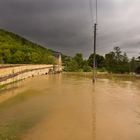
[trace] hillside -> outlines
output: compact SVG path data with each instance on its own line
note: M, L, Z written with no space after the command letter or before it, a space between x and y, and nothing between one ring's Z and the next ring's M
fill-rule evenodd
M51 51L37 44L33 43L22 37L21 37L18 35L11 32L6 31L2 29L0 29L0 64L51 64L55 62L55 58L52 53L54 51Z

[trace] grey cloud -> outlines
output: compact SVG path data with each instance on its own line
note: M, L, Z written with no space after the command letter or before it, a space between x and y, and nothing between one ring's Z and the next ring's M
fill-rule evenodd
M0 27L13 31L31 40L41 44L45 46L55 50L60 51L69 55L73 55L77 52L81 52L84 53L84 56L88 56L92 52L93 48L91 22L89 10L88 0L0 0ZM114 46L118 45L129 54L130 57L134 55L136 56L140 50L139 44L140 40L139 36L140 34L140 22L139 18L140 12L139 7L140 1L136 0L135 1L129 0L99 0L98 39L97 45L97 50L99 54L104 54L112 50ZM94 0L93 1L93 8L94 6Z

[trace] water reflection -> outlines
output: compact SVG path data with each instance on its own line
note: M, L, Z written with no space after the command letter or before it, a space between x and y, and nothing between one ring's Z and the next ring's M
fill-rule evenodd
M140 82L117 81L113 81L105 79L98 79L96 83L97 84L93 84L91 79L86 77L65 75L53 75L40 77L36 77L22 82L18 89L13 90L12 92L16 93L18 95L0 104L0 130L4 130L3 134L9 134L11 138L14 136L20 139L27 140L45 140L49 139L54 140L119 140L136 140L140 139L140 110ZM17 127L12 128L11 124L15 125ZM14 133L11 134L13 131L14 128Z

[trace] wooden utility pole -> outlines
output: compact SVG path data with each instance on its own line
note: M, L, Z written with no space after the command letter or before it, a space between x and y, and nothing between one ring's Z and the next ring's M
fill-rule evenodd
M95 23L94 20L93 11L92 4L92 0L89 0L90 15L91 17L92 28L92 32L94 35L94 44L93 48L94 46L93 55L93 79L92 77L93 84L96 80L96 69L97 65L96 62L97 64L96 59L96 46L97 42L96 44L97 40L97 26L98 16L97 18L98 14L98 0L95 0Z
M93 82L97 81L96 80L96 46L97 32L97 23L95 23L94 26L94 51L93 64Z

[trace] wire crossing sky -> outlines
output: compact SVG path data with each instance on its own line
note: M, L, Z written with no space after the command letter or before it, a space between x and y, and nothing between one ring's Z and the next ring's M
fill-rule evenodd
M68 55L73 55L78 52L84 53L85 58L93 51L91 29L91 23L89 6L89 2L86 0L0 0L0 27L17 33L33 41L55 50L60 51ZM116 46L120 46L122 50L127 52L130 57L134 56L138 56L140 51L140 13L140 0L131 1L133 0L98 0L98 36L97 45L98 43L97 53L103 54L107 53L112 50ZM95 0L93 0L92 4L93 6L93 11L95 11Z

